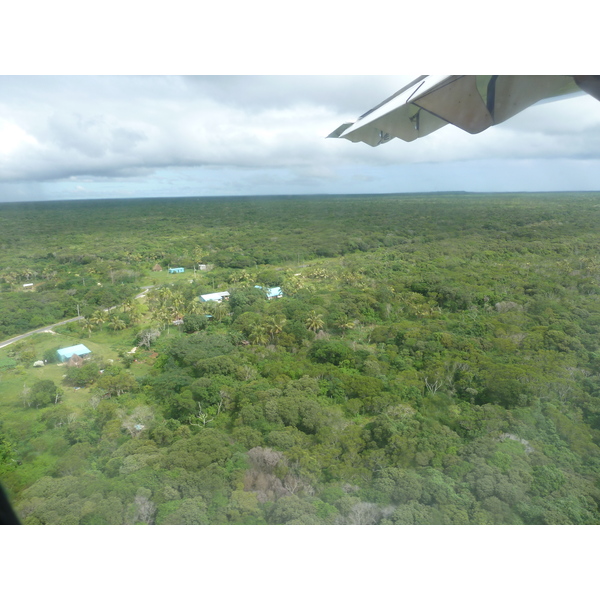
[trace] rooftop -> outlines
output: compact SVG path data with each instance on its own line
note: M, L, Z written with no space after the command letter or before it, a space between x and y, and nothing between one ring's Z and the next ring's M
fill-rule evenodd
M57 352L61 360L65 361L75 354L79 356L86 355L92 352L86 346L82 344L60 349Z
M200 296L200 299L204 301L214 301L221 302L224 297L228 297L230 295L228 291L223 291L225 292L218 292L206 294Z

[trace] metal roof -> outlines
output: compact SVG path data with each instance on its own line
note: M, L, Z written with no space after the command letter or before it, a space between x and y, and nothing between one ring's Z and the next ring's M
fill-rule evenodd
M223 291L225 292L218 292L201 295L200 298L204 301L221 301L223 297L225 297L229 296L229 292L227 291Z
M273 287L271 288L267 288L266 290L266 294L268 298L276 297L284 295L280 287ZM255 285L254 287L258 289L264 289L263 287L259 285Z
M281 287L272 287L274 288L269 288L266 293L269 298L272 297L276 297L282 295L283 295L283 293L281 289Z
M57 350L58 355L63 361L68 359L75 354L81 356L92 352L86 346L82 344L77 345Z

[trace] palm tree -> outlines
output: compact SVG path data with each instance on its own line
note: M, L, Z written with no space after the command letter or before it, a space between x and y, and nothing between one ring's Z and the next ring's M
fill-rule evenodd
M134 301L132 300L126 300L122 305L122 309L123 313L130 312L133 310L134 306Z
M228 310L226 305L222 303L217 303L212 310L211 314L212 314L213 318L220 322L222 319L228 315Z
M324 323L322 314L317 314L315 310L311 310L305 322L308 329L314 331L315 333L323 327Z
M87 319L83 319L81 322L81 326L83 330L83 331L88 333L88 338L91 337L91 332L93 331L94 327L92 323Z
M129 317L130 323L134 324L140 321L144 310L143 306L139 303L132 303L132 307L129 313Z
M355 327L355 322L347 317L345 316L341 318L336 322L336 326L341 329L342 329L344 335L347 330L352 329Z
M268 317L264 323L265 330L270 336L271 343L273 342L275 337L281 333L285 324L288 320L282 315L279 314Z
M185 308L185 314L191 315L204 314L204 307L196 298L187 304Z
M170 312L167 308L163 307L156 307L153 312L153 316L160 324L163 330L166 326L168 330L171 320L172 320Z
M167 287L159 288L152 293L149 297L151 304L158 304L161 308L169 305L173 296L173 293L171 289Z
M167 307L165 307L165 309L168 313L170 316L170 320L172 321L176 321L181 319L183 315L179 312L175 306L171 305Z
M146 297L147 303L151 310L159 304L159 290L157 289L152 289L147 292Z
M181 291L171 295L171 305L175 318L182 318L185 308L186 303Z
M100 310L96 310L88 319L93 325L100 326L105 323L107 319L107 315L104 311Z
M305 287L305 282L299 277L290 277L285 280L282 285L282 288L286 294L294 294Z
M257 323L252 325L250 329L249 340L252 344L266 345L269 340L269 335L266 329L263 325Z
M243 269L240 272L240 280L242 281L251 282L251 283L255 281L256 280L256 276L255 275L250 273Z
M192 252L192 256L195 262L200 263L205 254L205 250L200 246L196 245L193 250Z
M125 322L121 319L115 315L113 315L110 320L109 323L109 327L110 327L115 331L125 329L127 326Z

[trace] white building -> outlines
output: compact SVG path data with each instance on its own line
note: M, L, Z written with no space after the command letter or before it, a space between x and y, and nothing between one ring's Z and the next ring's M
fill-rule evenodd
M202 295L200 296L200 300L204 302L212 301L221 302L225 299L228 299L229 295L230 295L228 291L218 292Z

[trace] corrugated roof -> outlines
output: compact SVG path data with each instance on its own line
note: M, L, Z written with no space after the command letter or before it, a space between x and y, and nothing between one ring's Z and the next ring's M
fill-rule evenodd
M224 291L226 292L219 292L201 295L200 298L204 301L219 301L224 297L229 296L229 291Z
M267 291L267 296L270 297L275 297L279 296L283 294L281 288L282 287L272 287L274 288L269 288Z
M268 298L276 297L282 295L283 295L283 293L280 287L271 287L273 288L268 288L266 289L266 293ZM258 285L253 286L258 289L263 289L263 287Z
M82 344L77 345L61 349L60 348L57 352L59 356L63 361L68 359L75 354L79 356L91 353L91 351L86 346Z

